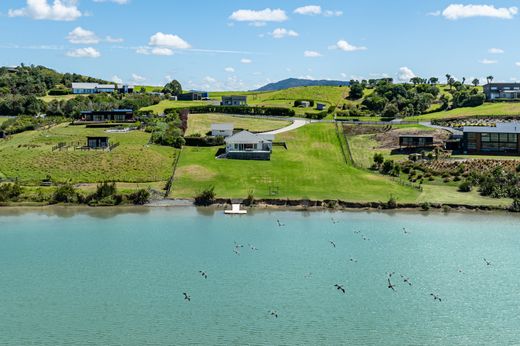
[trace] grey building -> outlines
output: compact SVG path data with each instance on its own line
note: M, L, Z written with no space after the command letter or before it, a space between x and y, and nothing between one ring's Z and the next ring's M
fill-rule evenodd
M520 99L520 83L490 83L483 86L483 90L487 100L490 101L497 99Z
M464 153L471 154L509 154L520 155L520 123L498 123L494 126L465 126L463 129L463 136L462 145Z
M247 131L242 131L225 139L226 147L226 157L230 159L253 160L270 160L273 145L274 135L254 134Z
M72 83L72 94L88 94L109 93L113 93L116 91L123 94L134 93L134 85L126 85L118 84L120 85L109 84L87 83Z
M211 135L214 136L229 137L233 135L234 125L230 123L226 123L216 124L216 123L211 125Z
M224 106L247 106L247 96L238 96L235 95L231 96L222 96L222 100L221 105Z

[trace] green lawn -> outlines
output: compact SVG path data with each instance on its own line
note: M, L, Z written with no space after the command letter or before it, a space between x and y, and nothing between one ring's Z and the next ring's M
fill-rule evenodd
M189 116L187 135L197 134L204 135L211 130L211 124L219 123L232 123L235 128L247 129L247 130L255 132L264 132L281 128L290 125L292 122L284 121L242 117L220 114L193 114Z
M252 189L256 198L278 198L341 199L353 201L387 201L392 194L400 200L414 201L418 198L419 192L411 188L401 186L384 177L345 165L334 129L333 124L312 124L291 132L277 136L276 141L287 141L288 150L276 146L270 161L215 160L216 148L204 148L184 147L176 175L171 197L192 197L207 186L214 186L218 197L245 198ZM270 195L270 188L279 188L279 192L276 196Z
M54 100L67 101L76 97L80 95L73 94L70 94L66 95L61 95L53 96L49 95L41 97L38 98L46 102L50 102Z
M406 118L406 120L412 120L425 121L437 119L454 118L460 118L476 116L487 116L491 117L504 116L520 116L520 103L485 103L484 105L477 107L473 107L459 108L448 111L434 113L413 117Z
M0 116L0 125L4 122L8 120L10 118L8 117L4 117Z
M174 156L177 152L172 148L153 145L147 145L150 135L144 132L138 131L121 134L107 134L101 129L88 129L82 126L71 126L63 124L48 130L43 130L26 132L12 136L8 141L0 141L0 175L10 178L17 178L26 183L37 183L49 174L54 180L63 181L70 180L76 183L93 183L107 180L123 182L142 182L165 181L171 174L171 168ZM109 135L111 142L119 142L120 146L116 148L111 152L73 150L52 152L51 147L60 142L70 143L75 142L86 143L86 135Z
M163 100L159 104L141 108L140 111L151 111L155 114L163 114L166 108L177 108L179 109L191 107L208 105L208 101L179 101Z

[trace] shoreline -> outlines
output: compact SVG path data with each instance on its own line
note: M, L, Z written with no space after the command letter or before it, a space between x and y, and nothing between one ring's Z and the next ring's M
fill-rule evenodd
M387 203L381 202L352 202L337 200L298 200L260 199L254 201L253 205L246 205L242 203L242 209L249 211L286 211L319 212L323 211L338 212L417 212L426 214L432 212L450 213L449 212L497 213L517 214L505 206L498 206L480 205L427 203L428 208L424 209L425 203L399 203L394 207L389 207ZM196 206L193 199L163 199L154 201L144 205L134 205L128 204L112 206L99 206L95 207L78 204L50 204L40 205L28 203L13 204L0 206L0 212L4 210L18 210L22 211L31 210L39 211L50 210L59 210L64 211L73 210L106 211L116 210L121 211L131 211L167 208L194 208L202 210L222 211L231 207L233 199L216 199L210 206Z

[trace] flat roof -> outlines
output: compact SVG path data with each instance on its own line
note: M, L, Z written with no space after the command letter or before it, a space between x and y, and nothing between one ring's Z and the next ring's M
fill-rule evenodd
M509 123L498 123L494 126L466 126L462 129L464 133L520 133L520 122L513 122Z
M433 136L431 135L400 135L399 138L406 138L404 137L413 138L433 138Z

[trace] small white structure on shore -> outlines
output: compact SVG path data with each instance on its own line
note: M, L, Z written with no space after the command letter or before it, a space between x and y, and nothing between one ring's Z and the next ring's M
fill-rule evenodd
M211 135L214 136L220 136L225 138L229 137L233 135L234 128L234 124L228 123L223 123L219 124L212 124L211 127Z
M241 204L237 203L233 203L232 205L232 209L230 210L225 210L225 214L230 215L242 215L247 214L247 210L241 210L240 207Z

